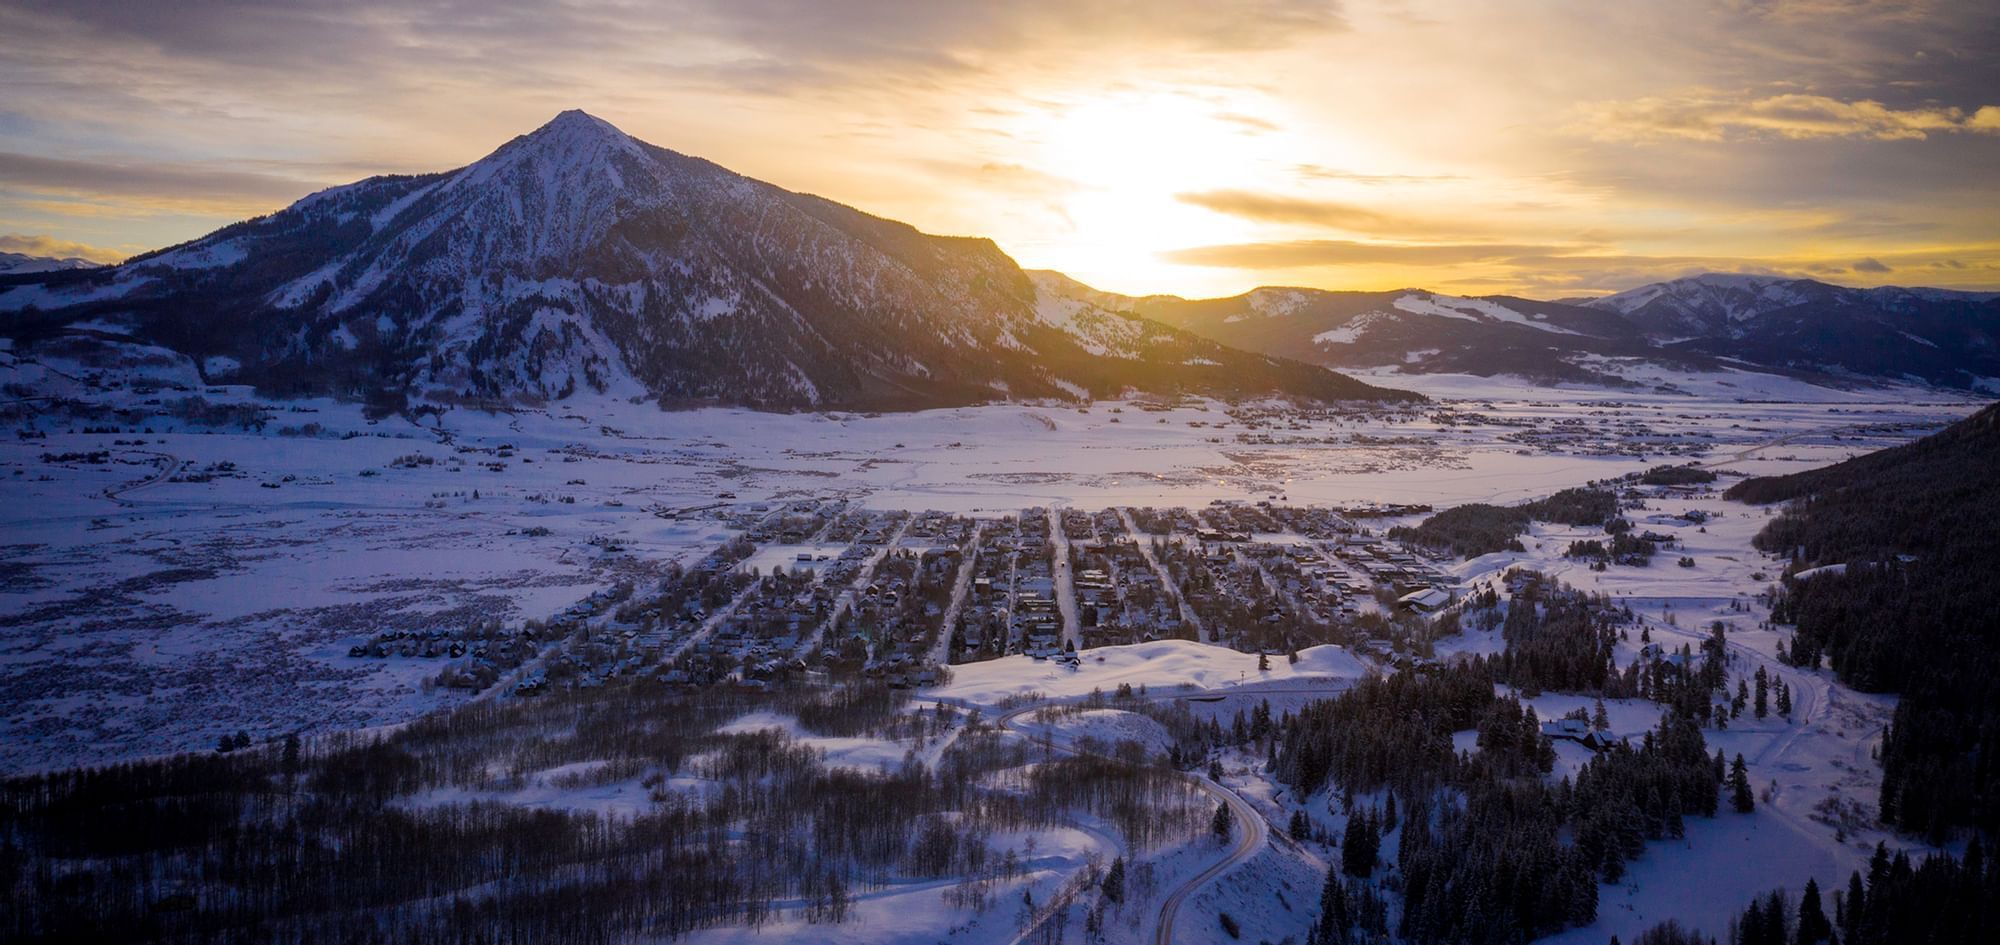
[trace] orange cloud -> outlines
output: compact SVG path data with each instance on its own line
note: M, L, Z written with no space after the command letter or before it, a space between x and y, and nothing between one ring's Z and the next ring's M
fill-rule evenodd
M1845 101L1817 94L1784 94L1752 99L1696 94L1678 97L1646 97L1628 101L1592 103L1579 107L1579 117L1569 128L1597 139L1615 141L1669 139L1719 141L1742 137L1771 137L1797 140L1821 138L1858 138L1878 140L1921 140L1938 133L2000 133L2000 106L1986 105L1970 113L1956 107L1893 108L1873 100Z
M64 258L75 257L103 263L114 263L122 260L125 255L116 251L69 240L60 239L43 235L0 234L0 252L18 253L33 256Z

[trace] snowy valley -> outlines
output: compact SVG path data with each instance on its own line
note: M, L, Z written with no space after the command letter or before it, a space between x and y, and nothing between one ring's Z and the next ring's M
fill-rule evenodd
M457 171L370 178L112 267L10 261L0 291L0 879L22 904L0 920L0 940L1020 943L1677 942L1661 923L1728 941L1754 923L1838 922L1854 945L1891 940L1918 903L1995 883L1976 838L1993 828L1991 579L1952 589L1992 548L1996 296L1709 273L1588 300L1266 288L1228 299L1118 296L1017 264L988 239L944 237L741 176L570 111Z

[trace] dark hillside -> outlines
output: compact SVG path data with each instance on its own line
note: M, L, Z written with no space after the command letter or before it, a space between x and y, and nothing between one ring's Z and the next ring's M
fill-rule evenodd
M1798 568L1842 564L1844 571L1788 580L1773 619L1798 625L1789 658L1804 666L1827 661L1844 681L1860 689L1904 694L1882 752L1885 775L1880 814L1885 821L1938 838L1967 825L1993 831L2000 821L2000 590L2000 468L2000 404L1922 440L1802 474L1747 480L1729 489L1728 497L1755 503L1797 500L1756 537L1760 549L1793 555Z

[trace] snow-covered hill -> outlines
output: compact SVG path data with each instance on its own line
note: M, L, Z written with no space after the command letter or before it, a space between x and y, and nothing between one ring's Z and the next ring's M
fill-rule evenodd
M76 257L48 257L10 252L0 252L0 275L17 275L90 268L97 267L98 263Z
M1623 316L1658 344L1681 350L1736 358L1755 363L1846 374L1917 380L1952 387L1989 386L2000 374L2000 293L1900 287L1850 288L1810 280L1756 275L1712 273L1645 286L1580 304Z
M569 111L465 168L445 173L374 178L311 195L286 209L111 268L0 288L0 309L17 339L29 343L123 334L180 352L209 372L281 394L333 393L383 402L535 402L588 392L674 404L728 403L777 408L907 408L1021 397L1081 398L1132 390L1338 399L1397 396L1310 365L1236 351L1163 325L1049 300L990 240L933 236L832 202L743 177L711 163L641 142L583 111Z
M1282 357L1295 357L1338 368L1396 367L1408 373L1511 374L1543 382L1583 382L1625 387L1626 382L1606 368L1606 359L1663 357L1678 363L1687 359L1657 351L1632 325L1616 314L1571 305L1500 296L1473 299L1413 289L1384 292L1338 292L1306 288L1268 287L1225 299L1191 300L1171 296L1125 297L1100 292L1055 274L1036 274L1043 285L1099 307L1130 312L1193 331L1232 346Z
M1869 379L1963 388L2000 387L2000 293L1890 287L1857 290L1804 279L1715 273L1646 286L1603 298L1539 301L1507 296L1459 297L1414 289L1363 293L1269 286L1227 299L1191 300L1168 296L1129 297L1100 292L1055 274L1037 274L1043 285L1099 308L1140 314L1249 350L1347 369L1395 369L1404 373L1507 374L1539 381L1630 386L1633 377L1663 367L1678 371L1711 372L1749 367L1835 383Z

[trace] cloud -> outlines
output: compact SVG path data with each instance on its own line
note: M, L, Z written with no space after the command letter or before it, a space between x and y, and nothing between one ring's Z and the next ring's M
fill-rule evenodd
M1450 244L1403 244L1362 242L1343 240L1294 240L1191 247L1163 252L1159 255L1166 261L1190 265L1251 269L1284 269L1357 265L1450 266L1528 256L1557 255L1569 251L1568 247L1539 245L1454 243Z
M1337 230L1378 239L1420 241L1424 244L1476 244L1494 240L1545 241L1600 245L1623 239L1655 239L1682 235L1684 228L1635 223L1581 228L1537 212L1551 208L1536 205L1510 204L1495 215L1492 207L1455 204L1450 211L1428 215L1396 213L1340 201L1241 190L1226 189L1175 194L1177 201L1250 221Z
M1807 256L1738 257L1714 255L1659 255L1583 252L1515 257L1500 261L1500 268L1526 290L1547 296L1623 290L1654 282L1709 272L1736 272L1804 278L1847 274L1858 284L1881 284L1880 276L1893 271L1922 270L1933 274L1931 284L1962 289L2000 288L2000 242L1950 246L1951 256L1942 258L1931 249L1876 253L1854 263Z
M1392 221L1385 215L1353 204L1236 190L1177 193L1176 200L1227 215L1263 222L1298 223L1360 231L1377 231Z
M1897 109L1869 99L1845 101L1821 95L1794 93L1755 98L1692 93L1673 97L1646 97L1625 101L1597 102L1581 106L1569 129L1606 142L1681 139L1712 142L1737 139L1774 138L1788 139L1853 138L1879 140L1923 140L1934 134L1964 133L2000 134L2000 106L1986 105L1970 113L1959 107L1921 107Z
M1235 112L1219 112L1214 116L1219 120L1242 126L1249 133L1258 133L1277 132L1282 130L1280 126L1268 120L1251 115Z
M110 263L121 261L125 255L115 251L78 242L42 235L0 234L0 252L18 253L33 256L62 258L77 257L97 262Z
M1459 182L1468 179L1461 175L1372 174L1308 163L1294 165L1293 170L1302 178L1342 181L1370 185L1391 185L1445 183Z
M761 85L773 90L845 81L892 84L900 79L994 70L1000 57L1070 51L1244 52L1288 46L1310 36L1346 29L1339 5L1325 0L1018 0L1006 3L955 3L920 0L577 0L558 4L529 0L408 0L301 0L274 4L252 0L139 4L119 0L23 0L14 11L15 26L100 51L114 43L150 61L178 61L208 75L239 69L360 74L391 65L406 73L431 67L506 82L574 79L580 63L613 64L658 76L711 77L736 87Z
M144 202L163 201L179 206L259 212L287 204L319 188L318 184L260 173L236 171L189 164L82 160L0 152L0 187L41 193L124 198Z
M1340 0L1023 0L1011 3L941 3L932 0L196 0L9 0L0 3L0 152L0 199L0 229L114 246L166 245L329 184L377 173L432 171L468 161L564 107L586 107L650 141L712 158L734 169L932 229L990 236L1030 264L1089 271L1138 291L1190 291L1273 275L1272 260L1308 259L1302 279L1324 283L1579 278L1586 253L1684 254L1693 268L1737 265L1719 253L1754 250L1844 268L1870 257L1910 280L1920 273L1991 281L1993 255L1955 249L1991 236L2000 129L2000 7L1989 0L1697 0L1692 4L1422 3L1427 21ZM1224 140L1218 160L1153 161L1110 204L1095 171L1066 161L1064 110L1137 88L1182 89ZM1967 270L1928 269L1899 250L1963 259ZM1561 70L1519 69L1518 50L1532 47ZM1213 262L1227 257L1254 263L1233 274ZM1161 266L1159 252L1207 262ZM1128 225L1159 210L1159 229Z

